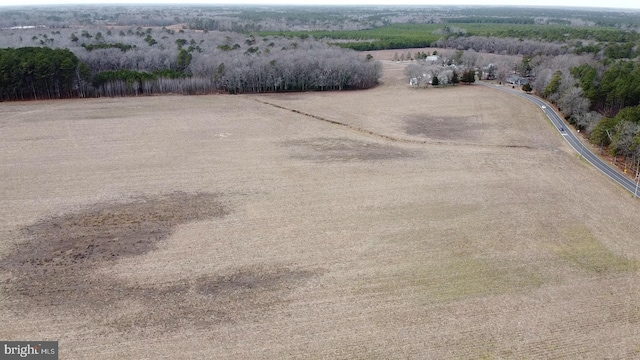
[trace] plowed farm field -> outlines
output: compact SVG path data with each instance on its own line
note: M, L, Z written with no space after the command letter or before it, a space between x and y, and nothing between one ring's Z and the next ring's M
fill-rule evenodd
M247 95L171 96L0 103L0 340L58 340L61 359L321 359L640 358L640 202L577 156L534 104L480 85L419 89L409 88L403 76L404 65L386 61L381 86L365 91Z

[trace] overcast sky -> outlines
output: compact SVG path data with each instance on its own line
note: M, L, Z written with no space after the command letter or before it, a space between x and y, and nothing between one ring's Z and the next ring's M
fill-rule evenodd
M63 4L120 4L133 3L156 4L169 4L173 3L184 4L190 3L197 4L263 4L312 5L383 5L387 4L394 5L505 5L530 6L565 6L640 9L640 1L636 0L517 0L403 0L188 0L184 1L168 0L138 0L134 1L112 0L0 0L0 6L48 5Z

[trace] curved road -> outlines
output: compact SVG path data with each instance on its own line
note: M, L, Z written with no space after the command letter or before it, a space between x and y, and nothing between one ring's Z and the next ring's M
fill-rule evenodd
M561 118L555 110L542 100L534 96L511 89L482 82L477 83L485 86L490 87L513 94L532 102L539 106L555 127L574 150L595 167L601 171L606 175L629 191L636 197L640 196L640 191L638 188L638 183L634 182L609 166L582 144L576 136L572 132L567 130L567 127Z

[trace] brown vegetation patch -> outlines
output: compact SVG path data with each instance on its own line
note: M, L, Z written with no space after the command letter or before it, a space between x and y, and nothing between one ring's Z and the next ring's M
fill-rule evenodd
M119 291L127 292L127 300L120 303L121 310L112 313L106 322L110 326L124 332L139 331L151 326L169 331L178 327L189 326L199 327L236 321L242 318L253 318L265 316L270 308L286 301L288 294L314 276L316 272L272 266L268 268L264 267L249 267L233 269L229 273L202 276L194 281L185 281L181 284L171 284L163 286L149 286L129 287L120 285ZM131 307L132 302L136 305Z
M84 269L99 262L116 260L123 257L141 255L153 249L157 242L169 236L175 226L193 221L224 216L228 211L215 194L189 194L178 192L156 198L142 197L133 202L116 204L100 204L74 213L48 218L26 227L21 231L29 241L20 245L20 249L5 260L5 267L21 276L52 276L56 273Z
M288 141L284 143L287 146L297 148L293 157L306 160L317 161L369 161L384 160L413 157L412 153L400 147L345 138L313 138L311 139Z
M168 195L153 197L142 197L132 202L99 204L73 213L47 218L20 230L27 240L18 249L3 260L2 269L12 272L14 279L8 285L9 292L20 296L21 300L43 306L67 304L74 307L86 303L107 305L121 296L127 296L121 291L113 291L114 284L108 280L91 278L91 270L98 266L126 257L141 255L153 250L158 242L168 237L175 226L193 221L224 216L228 211L215 194L190 194L177 192Z
M216 275L202 278L197 281L197 293L204 295L214 297L225 295L241 294L251 290L266 291L272 291L288 284L294 284L303 279L307 278L312 274L308 271L286 271L282 269L241 269L233 273L223 276Z
M451 116L428 116L422 115L408 118L405 122L405 130L408 135L420 136L436 140L464 140L469 141L482 139L482 134L486 127L481 121L481 118L477 116L461 117Z
M221 217L230 212L216 194L205 193L191 194L178 192L156 197L141 197L130 203L98 204L74 213L48 218L21 229L27 241L3 261L2 269L12 273L13 279L6 281L5 291L23 305L84 313L94 319L120 331L142 331L151 325L161 331L179 326L199 326L233 320L240 316L263 316L261 312L285 299L286 293L314 275L309 271L299 271L281 267L232 269L227 273L202 276L194 280L186 277L177 281L159 284L131 283L107 276L97 276L93 270L122 258L143 255L155 249L157 243L169 236L177 225L194 221Z

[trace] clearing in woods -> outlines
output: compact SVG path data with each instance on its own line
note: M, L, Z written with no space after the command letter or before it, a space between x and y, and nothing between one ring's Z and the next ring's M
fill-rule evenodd
M183 358L640 358L640 241L640 202L576 157L535 105L504 93L475 85L440 89L410 89L402 76L404 65L385 61L383 85L368 91L253 95L181 96L0 103L0 340L59 340L62 359Z

